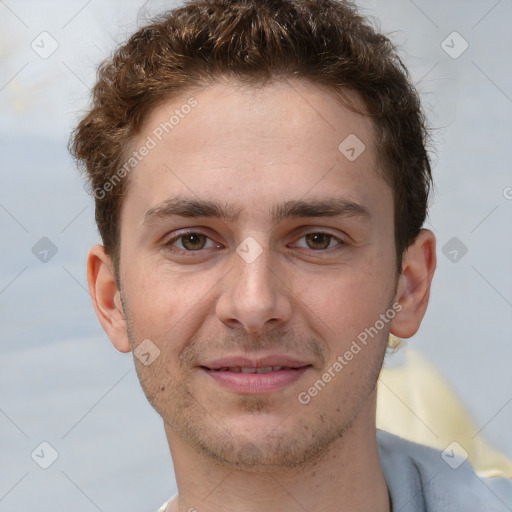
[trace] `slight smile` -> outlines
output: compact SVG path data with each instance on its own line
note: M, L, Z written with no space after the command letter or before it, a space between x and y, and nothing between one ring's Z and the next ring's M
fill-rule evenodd
M274 392L282 389L297 381L312 365L301 361L293 360L285 356L273 356L255 361L245 357L227 357L199 366L200 369L214 379L218 383L234 392L244 394L261 394Z

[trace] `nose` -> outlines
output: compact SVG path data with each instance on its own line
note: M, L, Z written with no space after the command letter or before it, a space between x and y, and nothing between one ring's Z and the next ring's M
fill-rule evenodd
M223 288L216 305L216 315L227 326L231 328L242 328L249 333L256 334L285 325L290 319L292 314L291 291L286 285L284 275L272 266L272 257L267 247L254 260L254 254L248 258L242 251L233 254L233 268L223 281ZM253 246L250 251L255 251Z

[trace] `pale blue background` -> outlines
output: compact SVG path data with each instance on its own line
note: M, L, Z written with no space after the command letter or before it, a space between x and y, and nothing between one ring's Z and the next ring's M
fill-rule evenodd
M87 102L97 64L145 18L173 2L93 0L44 1L8 0L0 3L0 227L2 236L0 276L0 512L24 510L130 512L153 511L176 489L169 454L160 418L148 405L138 383L130 355L120 354L113 348L97 323L86 288L85 258L88 247L97 241L92 205L66 151L67 134ZM429 223L438 237L438 264L430 306L421 330L410 342L441 370L463 400L487 439L512 458L512 257L512 201L504 196L505 187L512 187L512 101L511 36L512 3L508 0L449 1L445 0L376 0L360 2L364 13L378 16L385 31L393 31L414 79L419 84L431 122L436 129L435 174L437 189ZM48 441L60 455L47 471L36 465L29 455L43 441ZM56 52L44 61L29 45L44 30L60 43ZM446 54L440 44L454 30L468 41L469 49L456 60ZM30 250L41 237L49 237L59 250L48 263L41 263ZM441 248L455 235L468 247L468 253L455 264L443 255Z

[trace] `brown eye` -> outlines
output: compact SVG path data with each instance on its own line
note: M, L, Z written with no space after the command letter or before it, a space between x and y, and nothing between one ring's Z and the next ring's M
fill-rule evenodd
M191 234L182 235L176 240L181 240L182 245L185 249L193 251L203 249L205 245L208 238L204 235L199 233L189 233Z
M309 248L319 250L323 250L329 248L330 243L332 238L336 238L333 236L326 233L312 233L305 236L306 242Z
M214 241L209 235L199 231L190 229L175 232L171 238L166 239L163 243L163 249L170 255L186 258L197 258L210 257L217 251L223 249L223 246Z

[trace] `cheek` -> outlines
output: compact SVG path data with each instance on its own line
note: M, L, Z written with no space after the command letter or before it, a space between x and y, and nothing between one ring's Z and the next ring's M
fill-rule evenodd
M168 353L179 353L185 343L197 330L208 313L215 290L215 286L219 281L217 274L210 273L172 272L166 264L149 265L149 258L146 265L142 262L132 264L130 269L124 273L123 288L124 295L129 309L132 332L136 338L136 342L149 337L162 351Z
M326 340L331 340L329 343L331 350L341 350L367 328L374 325L379 316L387 310L393 290L393 280L391 271L382 272L381 269L393 269L391 262L376 264L375 261L357 268L340 267L329 273L318 275L304 275L297 279L299 303L304 313L309 319L310 325Z

